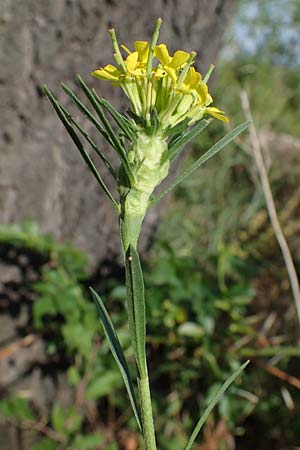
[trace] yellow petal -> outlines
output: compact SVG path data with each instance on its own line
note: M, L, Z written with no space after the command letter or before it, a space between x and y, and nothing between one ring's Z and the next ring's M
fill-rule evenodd
M171 62L172 58L170 56L166 45L165 44L161 44L157 46L156 45L154 52L155 55L159 60L163 66L167 65Z
M149 51L149 46L148 42L144 41L135 41L134 46L135 49L138 54L138 58L139 62L143 62L144 64L147 60Z
M227 123L229 122L229 121L228 117L225 116L225 112L218 109L219 108L213 107L207 107L205 111L212 116L218 119Z
M207 106L213 102L213 99L209 93L208 92L206 102L206 106Z
M202 82L199 82L196 88L196 89L200 103L206 105L207 101L208 93L208 88L206 84Z
M136 67L138 59L138 52L132 52L127 58L125 62L126 67L129 72L133 71Z
M190 55L189 53L179 50L180 51L176 51L169 65L175 69L180 67L185 64L188 59Z
M113 80L115 81L119 79L120 73L118 69L114 66L110 64L102 68L101 68L92 72L92 75L97 78L105 80Z
M169 66L165 66L164 68L165 72L169 75L171 79L175 82L177 81L177 75L175 69Z
M195 71L194 67L191 67L188 72L183 82L183 84L187 87L191 89L196 89L196 88L202 77L200 73Z

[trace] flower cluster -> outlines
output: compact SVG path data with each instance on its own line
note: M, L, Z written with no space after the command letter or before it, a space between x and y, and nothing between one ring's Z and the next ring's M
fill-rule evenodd
M134 46L134 51L130 51L125 45L120 46L128 54L125 60L121 54L114 31L110 31L115 52L114 56L118 66L110 64L93 72L92 75L99 79L111 81L113 85L121 87L130 101L133 114L149 123L151 122L151 117L155 116L158 120L158 131L163 132L168 130L184 120L190 124L199 120L207 113L227 123L228 120L223 111L210 105L213 101L206 83L208 76L203 79L201 73L197 72L193 66L195 59L196 53L177 50L172 57L165 44L154 45L144 41L135 41Z

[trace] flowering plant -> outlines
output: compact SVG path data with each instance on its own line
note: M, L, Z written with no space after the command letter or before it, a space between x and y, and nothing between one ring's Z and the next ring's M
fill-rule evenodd
M182 181L247 128L248 123L241 124L217 142L192 165L171 182L169 186L157 196L153 195L154 190L168 175L170 165L182 151L184 145L200 134L209 124L213 118L229 122L224 112L211 105L213 100L208 91L207 83L213 66L204 77L193 68L196 52L177 51L171 57L165 44L157 45L161 20L158 19L151 42L139 41L134 42L134 51L129 50L125 45L121 46L127 55L126 60L122 56L114 30L110 30L116 66L109 64L92 72L93 77L108 81L122 89L129 100L131 106L127 114L121 114L107 101L99 96L95 90L90 90L81 77L77 77L80 87L92 106L96 114L90 111L68 87L63 84L62 88L80 110L97 129L119 156L120 166L116 169L74 118L45 86L45 92L51 103L89 168L114 207L119 219L125 266L127 293L127 305L129 329L137 368L137 382L138 398L135 393L136 388L119 340L107 311L99 295L91 289L112 352L121 371L137 423L143 435L147 450L156 450L156 445L146 355L146 314L143 275L137 247L143 220L148 209L160 200ZM100 158L117 184L119 199L115 199L94 164L83 144L80 135L85 139ZM208 415L226 389L244 369L246 362L227 380L211 401L198 422L185 448L189 450L193 444ZM112 118L117 131L113 129L108 117Z

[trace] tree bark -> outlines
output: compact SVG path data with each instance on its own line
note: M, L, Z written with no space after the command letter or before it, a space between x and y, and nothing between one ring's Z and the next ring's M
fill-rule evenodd
M65 105L71 106L59 88L61 80L75 88L74 79L78 73L103 96L109 99L118 107L124 106L124 99L118 90L90 77L90 71L113 61L108 28L115 27L120 41L130 46L134 40L149 39L158 16L164 19L159 42L166 42L172 51L178 48L197 51L200 70L204 72L210 64L215 62L222 40L224 30L233 7L233 0L154 0L146 3L135 0L119 2L112 0L2 0L0 7L1 38L0 43L0 87L2 107L0 113L1 130L0 135L1 160L0 175L0 207L2 223L15 223L31 217L41 225L42 231L54 234L56 238L72 240L79 247L88 251L94 264L115 257L119 252L118 226L114 211L91 176L42 92L42 84L47 84ZM146 230L156 223L160 209L154 208L147 217ZM100 168L109 185L109 176ZM142 245L147 241L147 234Z

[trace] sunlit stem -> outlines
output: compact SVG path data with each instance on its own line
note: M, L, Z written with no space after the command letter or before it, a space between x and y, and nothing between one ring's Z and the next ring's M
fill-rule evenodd
M125 74L126 70L126 67L121 53L120 50L114 29L110 29L109 32L111 37L113 48L115 53L114 54L115 59L120 69L121 68Z
M178 87L180 88L188 72L190 67L193 63L196 56L196 52L194 51L192 51L189 58L188 59L178 79Z
M203 80L205 84L206 82L207 84L207 82L209 79L213 71L215 66L212 64L211 64Z

